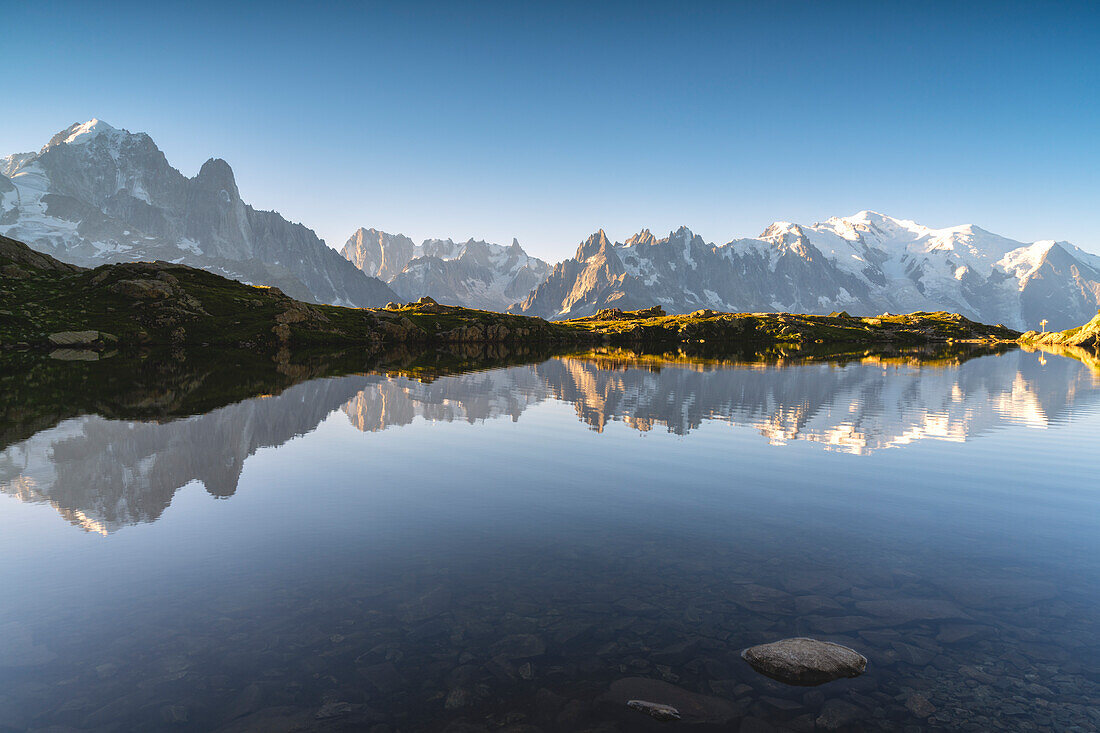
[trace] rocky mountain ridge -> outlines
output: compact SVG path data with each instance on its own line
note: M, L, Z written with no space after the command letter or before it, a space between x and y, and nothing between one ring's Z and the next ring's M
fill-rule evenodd
M539 259L529 256L515 239L507 246L471 239L459 244L450 239L428 239L418 245L402 234L394 235L374 229L359 228L345 244L341 254L365 273L385 281L405 300L428 296L442 303L489 310L502 311L525 297L547 277L551 266Z
M160 260L197 267L250 284L276 286L291 296L305 301L365 307L383 305L396 295L377 278L365 277L305 226L287 221L276 212L258 210L242 201L231 167L223 160L211 157L191 179L172 167L151 138L143 133L131 133L95 119L75 124L53 136L40 151L0 157L0 232L68 263L92 267L107 263Z
M685 313L704 308L733 312L780 311L819 313L846 310L854 315L949 310L976 320L1024 329L1046 318L1054 328L1065 328L1089 319L1100 304L1100 258L1065 242L1040 241L1025 245L971 225L935 229L865 210L855 215L806 226L783 221L772 224L757 238L735 239L722 246L708 243L684 226L659 240L647 229L621 243L612 243L602 229L581 243L574 257L556 265L546 281L512 311L556 319L588 316L603 308L639 309L656 303L673 313Z
M326 246L312 231L273 212L257 210L242 201L230 165L213 157L190 179L171 166L148 135L120 130L94 118L56 133L40 151L0 157L0 232L69 263L92 267L105 263L161 260L199 267L249 284L274 285L292 297L310 302L366 307L428 295L443 303L559 319L589 316L603 308L639 309L658 304L673 314L697 311L826 313L845 310L854 315L948 310L981 321L1029 330L1045 319L1052 330L1066 329L1088 320L1100 305L1100 257L1060 241L1018 242L970 225L936 229L869 211L808 225L776 221L755 238L734 239L721 246L706 242L684 226L661 239L646 229L618 244L601 230L582 242L574 257L553 266L526 253L515 239L509 247L476 240L429 239L421 243L373 229L358 229L339 253Z
M261 352L292 346L305 348L322 345L371 350L399 343L541 343L563 339L591 340L593 335L540 319L439 305L429 298L403 306L392 304L385 309L355 308L307 303L291 298L277 288L247 285L198 268L163 261L111 263L90 269L69 265L0 234L0 350L54 349L54 358L94 358L101 351L142 349L153 345L245 348Z

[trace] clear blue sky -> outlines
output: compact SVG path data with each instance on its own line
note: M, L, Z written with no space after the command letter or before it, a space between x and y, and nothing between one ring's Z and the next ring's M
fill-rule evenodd
M1017 239L1061 238L1100 252L1100 3L559 3L381 4L12 2L0 0L5 29L0 49L4 111L0 127L0 153L38 149L57 130L92 117L152 136L175 167L192 176L209 156L230 161L246 201L305 223L336 247L359 225L424 237L519 239L531 253L555 260L570 254L583 237L600 227L619 240L646 226L659 235L684 223L712 242L757 234L773 220L811 222L868 208L938 227L969 222Z

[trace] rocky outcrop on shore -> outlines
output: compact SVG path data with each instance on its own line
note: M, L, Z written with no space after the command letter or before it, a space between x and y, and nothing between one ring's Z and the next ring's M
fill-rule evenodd
M1096 316L1083 326L1059 332L1043 332L1029 331L1023 334L1019 339L1021 343L1042 346L1059 346L1080 348L1095 355L1100 356L1100 311Z

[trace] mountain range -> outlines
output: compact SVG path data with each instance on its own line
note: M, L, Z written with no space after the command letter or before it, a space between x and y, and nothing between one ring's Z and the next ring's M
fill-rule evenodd
M853 315L949 310L986 323L1000 323L1019 329L1033 328L1046 318L1051 328L1067 328L1088 321L1100 306L1100 258L1066 242L1040 241L1028 244L1008 239L971 225L934 229L869 211L808 226L785 222L772 223L758 238L736 239L718 247L683 227L660 240L646 229L622 243L612 243L601 229L580 244L574 257L556 265L550 276L512 311L554 319L588 316L603 308L637 309L659 304L668 312L685 313L704 308L740 312L783 311L813 313L848 311Z
M527 255L516 239L509 247L471 239L461 244L449 239L428 239L418 245L402 234L393 235L373 229L360 228L345 243L342 254L365 273L385 281L403 299L412 301L426 294L441 303L502 312L524 298L548 276L551 268L545 261Z
M256 210L241 200L232 169L224 160L210 158L192 179L173 168L148 135L118 129L96 119L61 130L39 152L9 155L0 159L0 232L64 261L88 267L108 263L158 259L195 266L252 284L277 286L292 297L314 302L365 307L383 305L397 296L377 278L366 277L303 225L289 222L276 212Z
M809 225L777 221L755 238L734 239L722 245L708 243L685 227L658 239L647 228L623 242L612 242L601 229L581 243L573 257L553 266L528 255L515 239L509 247L475 240L428 239L418 245L404 235L359 228L337 253L303 225L289 222L276 212L260 211L242 201L229 163L212 157L192 179L172 167L148 135L121 130L95 119L63 129L38 151L0 157L0 232L66 262L90 267L109 262L160 259L199 267L252 284L276 286L297 299L341 305L372 306L429 295L442 303L558 319L588 316L603 308L639 309L661 304L666 312L685 313L701 309L742 312L780 311L874 315L884 312L955 311L975 320L1025 330L1046 324L1057 331L1089 322L1100 306L1100 258L1063 241L1018 242L970 225L938 229L868 211Z

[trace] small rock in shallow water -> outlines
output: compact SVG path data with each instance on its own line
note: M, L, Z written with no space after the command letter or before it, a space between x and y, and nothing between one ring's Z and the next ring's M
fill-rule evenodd
M469 700L469 694L464 688L454 688L449 693L445 702L445 709L450 710L458 709L467 705Z
M626 703L628 707L644 713L657 720L664 721L681 720L681 715L677 709L667 705L640 700L631 700Z
M911 713L919 718L926 718L936 712L937 708L923 696L918 693L913 693L906 699L906 707Z
M114 676L118 669L118 665L113 663L106 663L96 667L95 669L97 676L101 679L105 679Z
M900 642L893 642L892 649L896 652L899 660L908 664L922 667L927 665L937 656L936 652Z
M796 615L803 616L816 614L825 611L836 611L842 609L841 605L830 597L817 595L807 595L796 597L794 602Z
M684 724L726 725L740 715L738 711L730 702L719 698L692 692L680 687L655 679L634 677L621 679L612 684L602 700L619 705L625 705L632 701L660 701L656 704L674 708Z
M56 659L58 655L50 651L43 645L36 642L30 629L17 622L12 622L0 625L0 668L9 667L27 667L43 665Z
M983 631L984 627L976 625L945 625L940 627L939 633L936 637L936 641L947 644L953 644L970 638Z
M161 718L165 723L170 724L186 723L189 719L189 714L188 710L185 706L177 705L165 705L160 710Z
M314 714L314 718L318 720L323 720L340 717L352 711L352 707L349 703L341 701L330 701L322 705Z
M844 700L838 699L830 699L825 702L820 713L815 722L818 728L831 731L846 728L866 715L862 709Z
M778 681L794 685L816 685L845 677L855 677L866 671L867 659L857 652L843 645L806 638L797 637L748 648L743 651L741 657L758 672Z
M501 656L510 660L515 660L541 656L545 651L545 643L537 636L530 634L516 634L504 638L494 644L491 649L494 656Z

